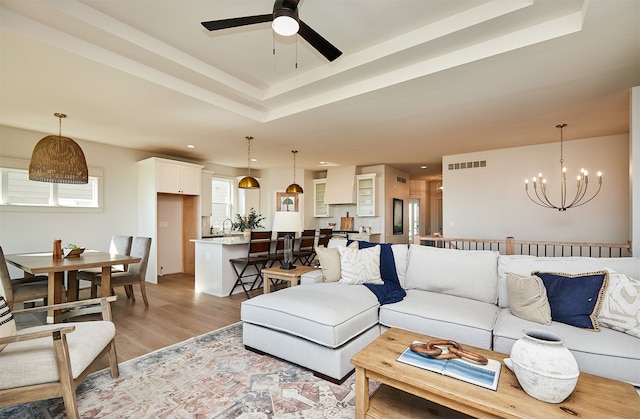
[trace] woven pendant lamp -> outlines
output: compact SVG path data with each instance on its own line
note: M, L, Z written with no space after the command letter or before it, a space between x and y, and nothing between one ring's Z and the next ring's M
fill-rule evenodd
M292 150L293 155L294 159L293 172L293 183L289 185L286 189L286 193L297 194L303 193L303 188L295 182L296 166L296 154L299 152L296 150Z
M66 115L61 113L54 113L54 116L59 117L59 134L46 136L39 141L34 148L29 167L29 180L55 183L78 184L88 184L88 170L85 157L83 152L79 145L72 139L61 135L61 124L62 118L66 118Z
M248 176L241 179L238 184L238 188L243 189L257 189L261 187L257 179L251 177L251 141L254 137L248 136L244 138L248 141Z

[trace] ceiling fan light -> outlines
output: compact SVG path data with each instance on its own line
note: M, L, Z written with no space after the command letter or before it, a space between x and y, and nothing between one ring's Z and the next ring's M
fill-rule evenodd
M260 185L258 181L254 178L250 176L248 176L241 179L238 184L238 188L243 189L256 189L260 188Z
M282 36L291 36L297 33L299 29L298 17L296 12L289 9L282 8L274 12L274 17L272 23L272 27L274 31L278 34Z

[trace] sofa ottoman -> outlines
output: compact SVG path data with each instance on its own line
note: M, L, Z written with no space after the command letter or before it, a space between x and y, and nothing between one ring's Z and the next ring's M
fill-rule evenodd
M245 346L282 358L312 370L321 376L325 376L339 382L353 370L349 359L381 334L378 322L379 304L375 295L363 286L347 286L337 283L320 283L288 288L272 293L255 297L242 303L241 310L241 318L243 322L243 342Z

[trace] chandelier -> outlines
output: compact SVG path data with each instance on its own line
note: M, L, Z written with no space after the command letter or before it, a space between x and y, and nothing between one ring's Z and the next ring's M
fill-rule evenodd
M602 173L597 171L598 181L598 188L592 196L586 199L589 180L588 173L585 169L581 169L580 173L577 177L577 187L575 195L571 202L567 203L566 167L564 167L563 150L563 130L567 125L566 123L555 126L560 129L560 164L561 170L560 201L559 205L554 205L550 200L547 194L547 180L542 178L542 173L539 173L537 177L532 177L533 186L535 197L530 194L528 180L525 180L525 190L528 197L531 201L538 205L548 208L556 209L562 211L583 205L589 202L597 196L601 189L602 181Z

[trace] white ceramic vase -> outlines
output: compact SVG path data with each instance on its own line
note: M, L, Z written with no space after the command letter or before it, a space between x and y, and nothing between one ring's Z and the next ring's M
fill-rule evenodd
M575 388L579 374L578 365L573 355L564 345L564 338L554 333L538 329L527 329L522 331L523 337L512 346L510 364L523 390L534 398L550 403L559 403L565 400Z
M250 238L251 234L251 229L248 228L243 231L243 234L245 238Z

